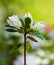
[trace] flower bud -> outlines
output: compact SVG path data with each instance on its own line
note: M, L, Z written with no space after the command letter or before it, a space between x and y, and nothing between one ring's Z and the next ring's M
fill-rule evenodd
M20 21L21 20L19 20L17 15L14 15L10 17L9 18L7 21L10 26L13 26L18 28L23 26L22 25Z
M41 22L37 22L39 23L35 23L32 28L35 30L40 30L46 26Z
M30 27L30 29L33 23L33 21L32 16L29 12L25 14L25 24L27 24L27 27Z

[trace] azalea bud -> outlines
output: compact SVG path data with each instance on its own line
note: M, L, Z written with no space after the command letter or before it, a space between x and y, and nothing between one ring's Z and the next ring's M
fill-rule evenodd
M31 28L31 26L33 23L32 15L28 12L29 13L25 14L25 22L26 26Z
M37 22L39 23L35 23L32 28L35 30L40 30L46 26L41 22Z
M7 21L10 26L13 26L18 28L23 26L22 25L20 21L21 20L19 20L17 15L14 15L10 17L9 18Z

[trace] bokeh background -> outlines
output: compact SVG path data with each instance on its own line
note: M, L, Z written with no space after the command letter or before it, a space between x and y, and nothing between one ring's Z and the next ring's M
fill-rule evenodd
M41 40L38 38L37 37L38 43L31 42L31 40L29 40L29 43L27 45L27 65L54 65L54 0L0 0L0 65L23 65L23 46L22 46L15 51L14 52L12 48L16 46L15 45L19 44L20 43L24 44L23 43L23 35L22 35L18 33L10 33L5 31L5 26L7 22L7 18L12 15L15 14L16 14L20 17L24 18L24 14L28 12L30 12L32 14L34 21L39 22L37 21L42 21L44 24L45 22L46 28L41 31L41 34L42 32L45 39L43 40Z

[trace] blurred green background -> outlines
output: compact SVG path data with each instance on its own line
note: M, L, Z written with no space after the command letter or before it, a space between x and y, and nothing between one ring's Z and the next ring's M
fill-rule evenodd
M0 65L13 65L13 60L15 60L17 55L23 54L22 50L20 50L24 48L22 47L15 52L16 53L11 54L10 55L9 50L17 44L18 44L20 39L21 39L21 35L19 34L20 35L16 34L12 34L5 31L5 24L6 26L8 16L10 16L14 14L16 14L20 17L24 18L24 14L28 12L30 12L32 14L34 21L42 21L48 25L50 25L50 26L54 31L54 0L0 0ZM54 54L54 40L53 42L54 38L53 40L51 39L50 41L47 37L46 40L47 43L44 43L47 45L43 45L41 46L41 50L42 50L47 54ZM51 58L50 61L48 65L54 65L54 59L52 60ZM35 51L36 52L37 51L36 47L35 49L31 49L31 50L32 51L27 53L31 54ZM44 65L43 63L42 65Z

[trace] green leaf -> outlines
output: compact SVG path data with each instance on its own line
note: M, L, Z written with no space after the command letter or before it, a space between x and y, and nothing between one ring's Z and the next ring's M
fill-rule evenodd
M18 44L10 50L9 53L13 53L17 51L19 47L20 48L22 45L23 44Z
M10 25L8 24L6 24L5 27L10 27Z
M20 27L19 29L15 27L11 26L8 24L5 26L7 27L6 31L11 32L16 32L23 33L23 31Z
M36 36L43 40L43 36L40 34L36 34Z
M16 30L20 33L23 33L22 29L18 29Z
M5 30L9 32L15 32L22 33L24 32L20 29L9 28Z
M38 41L30 36L28 36L26 37L35 42L39 42Z
M29 29L28 33L34 33L39 34L41 33L32 29Z
M43 33L43 36L46 40L50 40L51 39L49 35L47 33Z
M26 19L25 17L25 27L28 29L30 26L31 20L28 16Z
M43 40L43 35L37 31L32 30L31 29L28 33L36 36Z
M22 18L20 18L20 20L22 24L23 28L24 26L24 22Z
M16 27L12 26L11 26L8 24L6 24L5 27L12 28L18 29Z
M12 28L10 29L11 28L7 29L6 30L6 31L11 32L16 32L18 31Z

